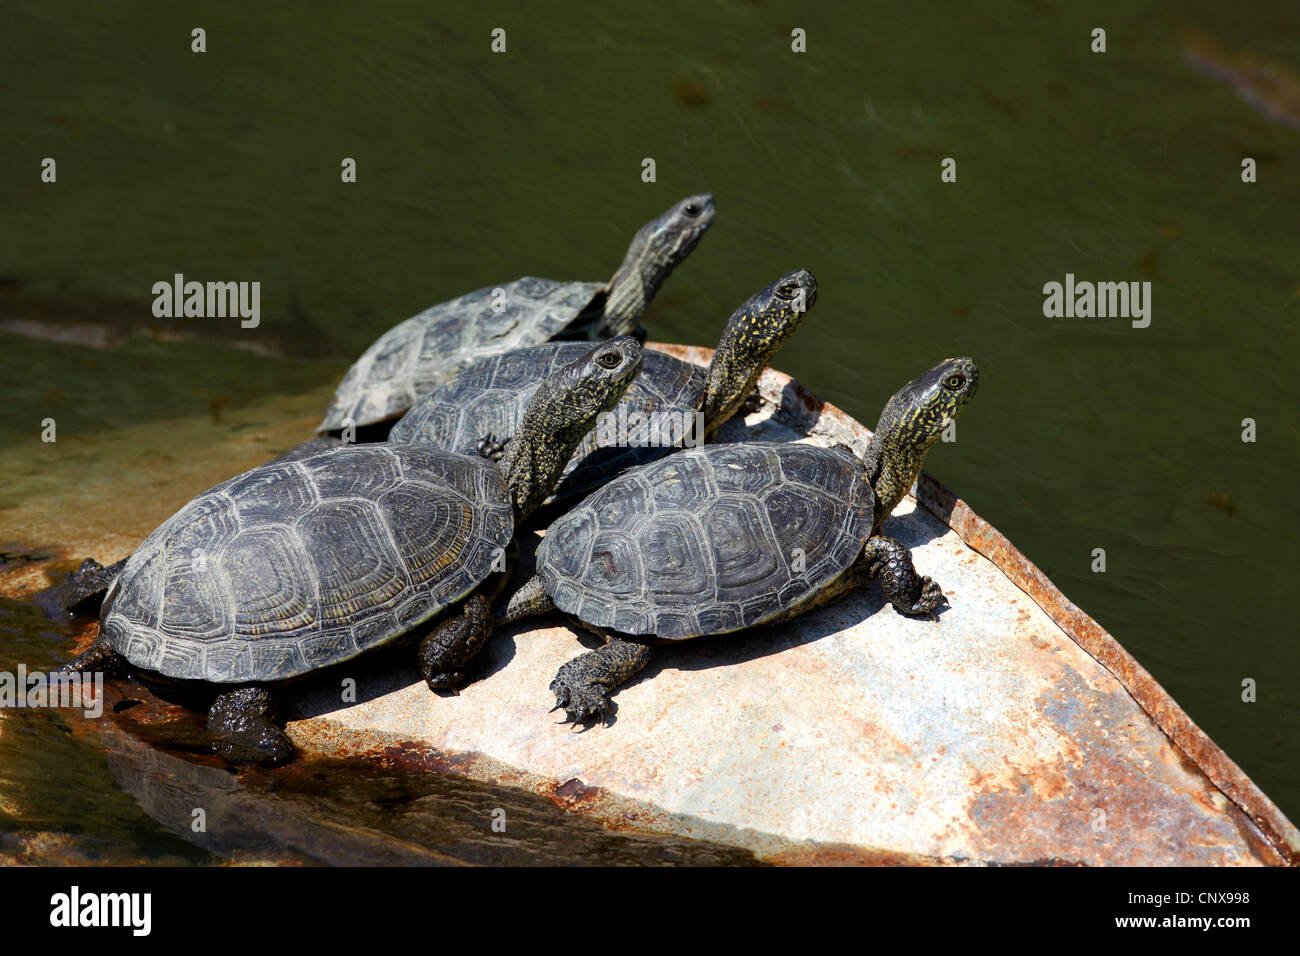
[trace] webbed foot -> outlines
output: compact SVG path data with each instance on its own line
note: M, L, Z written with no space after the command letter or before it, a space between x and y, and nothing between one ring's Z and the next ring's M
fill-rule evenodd
M563 665L551 683L549 689L556 694L556 709L564 708L567 723L581 723L598 715L602 723L607 724L613 712L613 706L604 687L590 682L588 677L578 669L569 666L578 663L583 659L578 658Z

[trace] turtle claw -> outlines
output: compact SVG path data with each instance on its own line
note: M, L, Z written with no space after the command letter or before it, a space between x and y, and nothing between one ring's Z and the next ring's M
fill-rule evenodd
M944 602L944 596L941 588L934 580L925 575L921 579L921 593L908 613L920 616L925 616L934 621L938 620L937 610Z
M556 695L556 705L551 712L563 708L565 712L565 719L561 722L577 725L584 724L593 717L599 716L603 724L608 724L608 718L612 712L612 707L604 687L583 680L581 675L566 674L563 666L549 687Z
M475 447L475 451L478 456L497 462L501 459L504 454L506 443L497 438L493 433L488 433L481 437Z
M616 710L610 699L610 694L647 665L650 658L649 648L638 642L628 642L610 635L601 649L578 656L562 665L550 685L550 690L556 694L557 709L564 707L567 723L584 724L596 717L607 727Z
M461 671L431 673L426 678L426 684L431 691L447 693L453 696L459 696L461 687L466 681L466 674Z
M864 548L868 577L880 577L885 597L900 614L927 617L937 621L937 610L944 602L943 590L932 578L917 574L909 553L903 545L893 538L877 535L868 540Z

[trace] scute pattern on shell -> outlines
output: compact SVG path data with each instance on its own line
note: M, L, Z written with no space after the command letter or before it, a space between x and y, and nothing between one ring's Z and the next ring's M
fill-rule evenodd
M316 431L340 430L349 417L358 426L376 423L403 413L422 395L450 379L477 359L548 341L581 314L606 285L592 282L558 282L545 278L524 277L498 287L486 287L432 307L395 326L373 343L345 375ZM493 310L495 288L503 289L501 312Z
M418 446L365 445L339 448L301 460L263 465L199 495L153 532L131 557L106 601L103 629L114 649L139 667L173 677L226 683L285 679L350 658L400 634L458 600L487 579L496 550L507 546L514 533L513 515L504 479L491 463Z
M591 350L588 343L551 343L518 350L476 362L450 382L425 395L391 430L389 442L414 442L475 455L479 440L489 433L502 440L516 434L526 409L543 378ZM699 408L708 379L705 369L650 349L644 352L643 367L612 414L639 412L690 416ZM627 469L657 460L679 446L601 446L599 429L594 429L583 440L566 467L564 475L548 502L573 498L613 478Z
M595 493L551 525L538 550L538 569L546 590L558 608L591 625L673 640L728 632L761 624L837 579L857 559L871 531L874 499L857 460L846 451L801 444L739 443L688 449L626 474ZM803 551L804 571L794 571L796 548Z

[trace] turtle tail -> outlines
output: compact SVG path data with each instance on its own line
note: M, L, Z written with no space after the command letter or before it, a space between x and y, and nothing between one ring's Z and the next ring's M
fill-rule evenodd
M540 576L534 576L509 598L503 611L497 613L497 626L508 625L525 618L546 613L555 609L555 606L546 592Z

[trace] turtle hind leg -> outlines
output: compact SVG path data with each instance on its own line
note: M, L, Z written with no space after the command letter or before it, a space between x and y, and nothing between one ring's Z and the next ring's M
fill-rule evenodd
M917 573L908 550L897 539L877 534L866 542L861 560L867 578L880 578L885 597L901 613L909 615L933 616L944 600L940 586L930 578Z
M464 667L482 648L494 630L494 623L490 599L484 593L476 593L462 603L455 613L439 623L420 643L418 657L420 674L431 690L455 690L464 684L466 677Z
M253 763L271 766L287 762L296 751L285 733L274 723L274 697L268 689L259 685L248 685L220 695L214 700L208 712L207 729L213 736L213 748L217 754L230 761L238 763Z
M84 673L101 672L108 678L124 676L129 670L128 662L116 652L102 633L90 647L79 656L57 668L56 673Z
M623 640L611 634L605 634L605 645L595 651L586 653L565 663L559 669L549 688L556 696L556 708L565 708L567 723L580 723L598 715L605 724L614 710L608 695L647 666L651 658L651 649L643 643Z
M498 625L507 625L528 617L548 613L556 608L546 591L540 576L534 576L513 594L509 598L506 607L498 617Z

